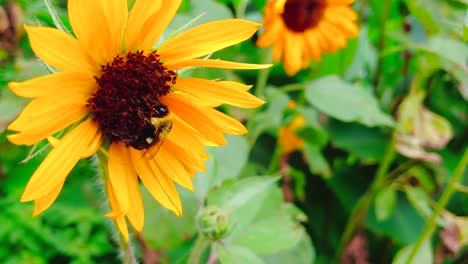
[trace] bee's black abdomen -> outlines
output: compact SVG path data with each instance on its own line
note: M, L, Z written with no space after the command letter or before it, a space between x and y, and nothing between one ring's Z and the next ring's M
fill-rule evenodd
M144 126L139 134L135 136L135 138L129 142L127 143L131 146L136 149L141 150L146 149L153 145L155 142L155 128L151 122L150 120L146 120L146 122ZM152 142L148 142L148 138L152 138Z

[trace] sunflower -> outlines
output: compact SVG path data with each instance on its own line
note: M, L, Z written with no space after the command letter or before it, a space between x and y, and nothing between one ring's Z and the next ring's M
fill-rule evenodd
M302 150L304 143L303 139L297 136L296 132L304 126L306 122L304 116L299 115L294 117L290 124L281 128L280 126L278 142L281 147L281 153L284 155L288 155L293 152L298 150Z
M321 60L321 53L333 52L346 46L346 39L354 37L358 35L358 28L355 22L358 16L349 5L355 0L274 0L267 3L264 12L264 23L266 28L262 35L258 38L257 45L263 49L273 44L273 60L276 62L282 59L285 70L288 75L293 75L302 69L307 68L311 60Z
M207 23L188 30L162 43L157 49L153 48L181 4L181 0L147 1L137 0L129 14L126 0L101 1L89 0L68 0L68 14L74 37L55 28L25 26L32 49L38 57L58 72L22 82L11 82L8 87L19 96L33 99L7 129L17 132L7 136L11 142L20 145L32 145L48 138L53 148L31 177L21 198L22 202L35 201L34 215L44 212L55 201L63 186L67 176L78 161L94 155L98 150L105 155L104 167L106 186L111 208L107 216L114 219L123 236L128 240L127 219L139 233L143 227L144 212L139 186L140 181L160 204L177 214L182 215L182 205L175 184L193 190L192 179L196 170L204 171L204 161L208 159L204 145L217 146L227 144L223 134L241 135L248 132L240 122L214 109L222 103L244 108L253 108L263 105L263 101L248 93L249 86L236 82L179 77L177 71L187 67L202 67L240 69L260 69L268 66L199 58L250 38L259 28L260 24L238 19L231 19Z

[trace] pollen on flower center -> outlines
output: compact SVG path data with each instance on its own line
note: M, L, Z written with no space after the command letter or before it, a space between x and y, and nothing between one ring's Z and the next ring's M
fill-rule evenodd
M103 133L111 142L123 142L128 146L132 142L137 139L139 135L145 128L158 109L161 105L160 98L170 92L170 83L175 83L177 77L177 73L166 69L159 59L159 55L155 52L145 55L141 51L136 53L130 52L123 56L116 56L111 63L101 67L102 75L95 77L99 88L92 98L89 99L87 106L91 108L94 116L93 120L98 122Z
M285 2L284 11L282 17L284 22L289 29L296 32L303 32L318 25L324 14L326 6L326 0L289 0Z

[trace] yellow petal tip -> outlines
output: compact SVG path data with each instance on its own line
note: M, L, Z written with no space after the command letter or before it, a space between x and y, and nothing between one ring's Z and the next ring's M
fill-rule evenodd
M122 210L117 212L113 211L106 214L105 213L105 217L112 219L116 219L116 218L124 216L126 213L126 212Z

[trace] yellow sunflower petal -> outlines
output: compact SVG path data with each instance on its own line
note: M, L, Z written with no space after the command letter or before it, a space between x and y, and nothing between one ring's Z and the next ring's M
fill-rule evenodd
M259 24L244 20L238 19L229 19L227 20L211 22L195 27L169 40L162 45L158 51L162 60L170 64L191 59L200 57L241 42L251 37L261 25Z
M137 0L134 5L130 14L126 28L124 34L125 43L127 52L134 51L140 48L139 45L142 41L140 38L140 34L145 23L151 16L157 13L157 11L161 9L163 1L159 0Z
M192 148L186 148L174 142L168 138L165 142L170 153L178 158L183 166L186 167L188 174L191 176L195 174L194 170L198 170L204 172L206 168L205 167L205 162L204 162L207 158L204 157L203 154ZM202 152L205 152L204 148Z
M112 218L115 222L119 230L127 242L128 242L129 238L128 228L126 223L125 216L115 216L117 217L112 217ZM114 192L113 188L112 187L110 181L107 181L107 186L109 198L109 200L112 211L120 211Z
M89 112L85 102L79 103L58 103L56 98L38 98L33 101L25 108L21 114L8 128L9 130L19 131L19 133L6 136L13 143L19 145L32 145L65 128L85 117ZM60 96L60 99L64 100L66 99Z
M217 83L220 83L225 86L229 86L234 89L242 91L247 91L249 90L254 86L250 85L246 85L238 82L232 81L220 81Z
M108 165L109 181L114 192L115 197L118 207L120 211L115 213L120 215L121 214L125 215L129 209L129 199L128 180L131 177L137 177L135 171L132 167L132 165L129 161L128 151L124 144L114 143L110 147L108 161Z
M227 134L236 135L242 135L246 133L247 133L247 129L237 120L229 116L214 109L203 109L203 113L204 111L208 117L209 116L214 123L217 124L218 128L222 131Z
M258 64L240 63L215 59L190 59L192 60L182 61L174 64L166 63L164 64L168 69L172 70L176 70L189 67L203 67L214 68L235 69L239 69L252 70L263 69L268 68L272 66L271 64Z
M211 142L219 146L228 144L227 142L216 124L202 111L201 111L199 106L197 106L193 103L188 101L183 97L174 93L170 93L163 98L163 102L165 103L176 118L180 118L182 120L188 125L197 131L199 136L203 137L206 141Z
M61 72L44 76L43 76L22 82L12 82L7 86L17 95L23 97L29 98L49 96L60 94L65 97L66 97L70 94L78 93L91 95L96 91L97 87L96 81L91 75L83 73L73 72Z
M106 16L108 23L110 26L110 35L111 37L110 42L112 46L112 51L115 52L114 56L121 52L122 48L123 36L126 24L127 24L128 10L128 6L127 0L99 0L99 3Z
M164 193L170 200L172 204L177 210L177 212L173 211L177 216L181 216L183 213L182 203L179 194L173 181L172 180L160 166L156 161L156 159L148 160L147 161L154 173L156 181L160 184L161 188Z
M194 153L198 153L200 158L203 160L208 160L208 155L200 139L201 135L197 135L198 133L197 131L188 125L179 118L176 115L173 119L173 126L171 131L167 139L173 142L183 148L190 148Z
M181 4L182 0L163 0L163 6L145 22L140 32L137 46L139 50L149 51L155 44L161 36L163 32L169 24Z
M286 40L285 41L284 36L281 36L279 40L275 42L273 48L272 53L272 57L274 62L278 62L283 58L284 48Z
M169 179L165 179L162 175L158 167L153 164L150 164L145 156L144 156L142 151L131 149L130 151L133 163L140 179L145 186L155 199L162 205L176 214L180 216L182 213L182 208L180 198L174 185Z
M311 58L317 61L321 60L320 51L320 46L316 30L311 30L304 33L304 37L307 49Z
M28 35L31 47L35 54L42 60L49 65L61 71L82 72L93 75L98 72L99 72L98 65L91 60L86 50L81 46L77 40L65 33L54 28L40 27L25 26L25 29Z
M347 20L348 21L356 21L358 17L357 13L350 7L341 5L342 6L334 6L333 8L333 12L336 13L337 16L341 17L343 21Z
M301 35L294 33L290 33L285 43L285 53L283 57L284 63L284 67L287 74L291 76L295 74L302 69L303 60L302 56L304 47L304 43L301 39Z
M50 207L57 198L63 187L65 181L61 181L63 182L58 183L49 193L35 200L35 208L33 213L33 217L38 215Z
M236 89L231 82L227 85L224 83L210 80L195 78L179 78L176 83L171 86L179 91L203 98L207 98L224 103L243 108L254 108L263 105L265 102L261 100L249 93L243 90L243 88ZM244 85L240 84L241 88Z
M266 27L264 31L259 37L256 43L257 46L261 48L265 48L276 42L281 36L285 30L285 26L280 18L274 20Z
M85 159L90 157L96 153L100 147L102 143L103 139L102 131L98 131L98 132L95 137L87 148L83 153L80 159ZM52 136L48 136L47 139L49 143L52 147L56 147L59 144L60 140Z
M112 40L111 31L102 6L96 0L68 0L68 13L71 26L78 40L87 50L90 55L98 65L105 65L111 61L116 55L120 53L120 49L117 50Z
M81 159L85 159L90 157L96 153L99 149L101 146L104 139L104 138L101 131L98 131L98 132L95 137L86 149L82 154Z
M127 180L129 193L130 193L129 200L129 209L127 215L130 222L137 232L141 232L143 228L144 222L144 210L142 198L140 191L137 173L135 172L130 175ZM128 161L131 162L130 155ZM132 164L132 170L134 170L133 163ZM128 149L127 152L128 154Z
M173 154L168 147L168 142L164 142L162 146L159 151L159 155L161 155L165 159L160 158L156 158L151 161L154 162L161 168L161 172L163 172L167 177L171 179L176 183L185 188L193 191L193 185L192 181L185 168L180 162L178 157Z
M358 27L351 21L347 20L343 20L342 16L341 18L336 16L335 8L332 9L328 9L331 10L327 12L326 11L324 15L326 19L332 23L335 27L341 31L342 31L342 35L344 35L347 37L354 37L358 35Z
M44 196L51 192L59 183L63 182L66 177L78 161L86 149L97 133L98 127L90 118L79 125L66 135L57 147L53 148L30 179L22 196L20 201L24 202L34 200Z

